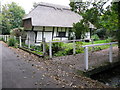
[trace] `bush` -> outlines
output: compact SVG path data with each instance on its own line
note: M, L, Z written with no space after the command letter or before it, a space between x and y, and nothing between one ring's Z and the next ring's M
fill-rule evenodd
M99 38L97 34L93 35L92 34L92 39L94 39L94 41L100 40L99 39Z
M9 39L8 42L8 46L16 46L17 41L13 38L13 37Z
M20 35L22 39L22 42L25 42L25 39L23 39L27 37L27 35L23 28L13 28L15 29L11 30L10 34L19 38Z
M63 50L62 46L63 46L64 43L62 42L54 42L56 43L52 43L52 51L53 55L59 51Z
M55 56L63 56L67 55L65 50L61 51L58 51L58 52L53 55Z
M99 28L96 32L96 33L101 40L105 40L103 39L107 38L107 36L106 29L102 28L100 30Z
M4 38L0 38L0 41L4 41Z
M65 50L65 54L68 55L72 55L73 53L73 48L72 47L70 48L66 48Z

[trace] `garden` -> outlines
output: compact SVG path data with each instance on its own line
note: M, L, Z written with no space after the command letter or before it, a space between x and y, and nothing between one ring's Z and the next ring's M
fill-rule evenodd
M19 42L19 37L18 37L10 36L12 37L8 37L6 41L5 38L1 38L0 40L1 40L7 43L9 45L7 46L12 46L16 48L20 48L31 53L35 54L39 56L42 56L49 57L49 43L45 43L45 53L43 53L43 45L42 41L40 45L30 45L30 46L26 44L25 45L25 40L22 39L22 47L20 47ZM52 56L55 57L61 56L72 55L74 50L73 49L74 44L71 40L70 42L53 42L52 45ZM75 41L75 54L85 53L84 52L84 48L82 46L86 45L97 44L107 43L111 42L111 39L107 39L105 40L97 40L88 42L82 41ZM109 45L103 45L105 46L101 46L89 47L89 51L93 51L92 52L101 50L109 48ZM59 40L54 40L57 41ZM118 45L113 45L116 46Z

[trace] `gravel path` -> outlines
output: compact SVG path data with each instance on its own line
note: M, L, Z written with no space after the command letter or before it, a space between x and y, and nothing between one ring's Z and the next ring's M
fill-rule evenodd
M19 71L15 71L18 72L21 76L20 75L20 79L21 77L25 79L25 78L29 77L29 82L31 82L30 80L32 80L32 83L29 84L33 84L31 87L36 85L37 87L48 88L52 87L61 88L71 88L69 87L76 88L105 88L109 87L99 82L83 76L79 76L75 74L77 68L82 67L83 62L80 58L80 56L83 57L83 54L79 54L75 56L72 55L70 56L61 57L53 58L53 60L46 60L38 57L32 54L30 54L20 49L16 48L9 47L10 51L15 53L13 54L16 55L17 59L15 62L17 63L17 64L16 68L21 67L21 70ZM7 49L7 45L5 43L1 42L0 43L2 43ZM25 72L24 76L23 77L21 73L23 73ZM27 80L23 82L25 83L27 82ZM21 62L23 63L18 63L16 62ZM8 68L8 67L6 67L6 71ZM10 69L13 66L9 67ZM82 64L80 62L81 60ZM29 86L28 84L30 83L26 84ZM9 71L8 74L10 73ZM14 77L14 72L13 75ZM23 86L26 87L28 86ZM80 64L79 66L79 62ZM22 81L21 82L22 84Z

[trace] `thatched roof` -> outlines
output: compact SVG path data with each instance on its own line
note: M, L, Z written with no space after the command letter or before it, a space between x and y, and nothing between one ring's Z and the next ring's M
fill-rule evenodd
M35 8L27 15L22 19L24 20L30 18L31 18L32 22L32 26L47 26L62 27L73 27L73 23L79 22L82 18L80 15L70 10L70 7L63 6L52 4L45 3L41 3L37 5L36 8Z

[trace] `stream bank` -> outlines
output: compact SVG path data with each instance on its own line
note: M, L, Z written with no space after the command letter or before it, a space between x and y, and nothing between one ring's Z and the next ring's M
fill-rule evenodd
M120 66L116 66L118 67L115 67L111 69L98 73L90 76L90 78L95 79L93 80L97 80L109 86L116 87L120 87Z

